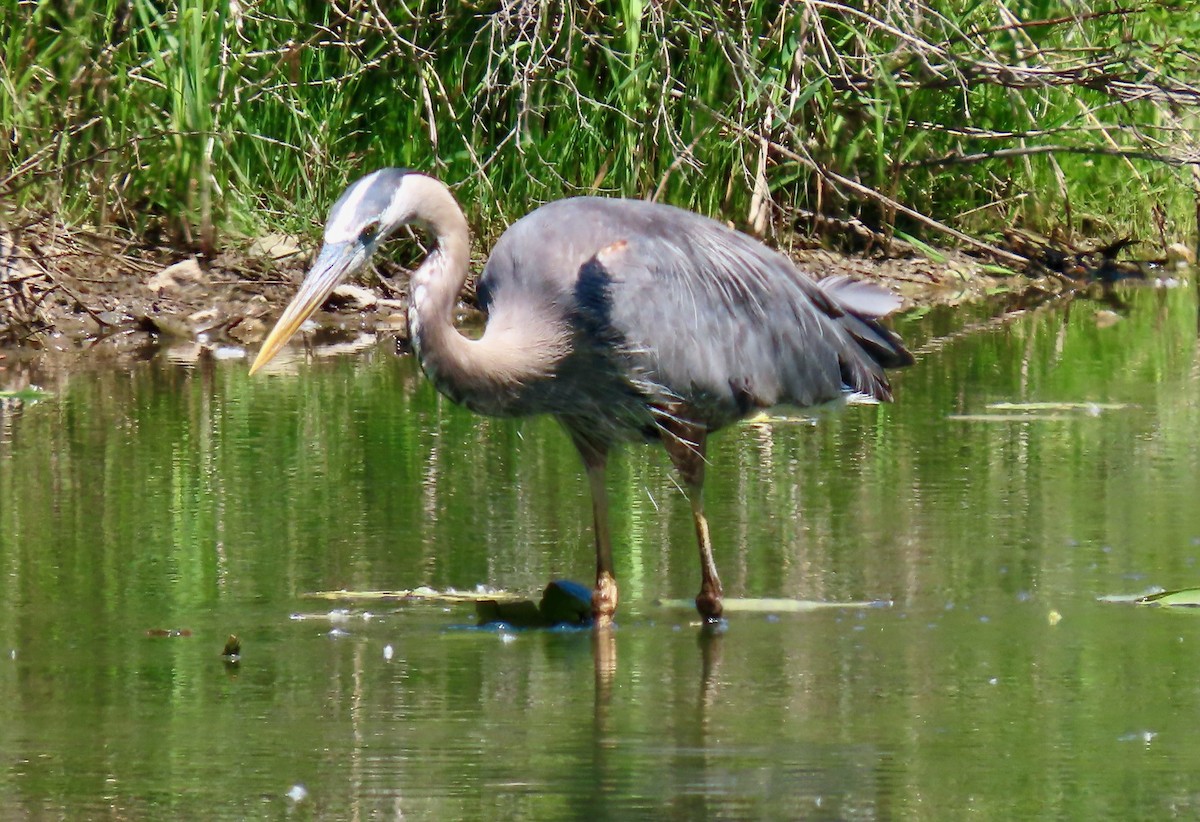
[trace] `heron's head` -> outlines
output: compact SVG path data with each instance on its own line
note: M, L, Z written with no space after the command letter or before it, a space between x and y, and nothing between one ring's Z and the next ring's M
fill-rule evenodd
M382 242L401 226L414 222L417 212L416 191L405 182L423 175L403 169L384 168L364 176L348 187L331 209L325 227L323 244L313 265L296 294L266 339L250 369L251 375L273 358L302 324L318 309L337 286L364 266Z

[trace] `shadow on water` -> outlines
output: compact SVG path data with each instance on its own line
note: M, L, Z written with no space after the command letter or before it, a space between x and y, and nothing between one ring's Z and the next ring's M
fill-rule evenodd
M897 404L741 426L713 439L708 510L728 595L844 602L891 599L893 607L734 615L724 635L700 633L687 614L654 605L694 595L698 580L690 515L663 456L652 449L629 449L616 463L610 484L623 604L615 633L461 632L469 606L393 603L303 620L312 590L495 586L534 597L552 577L586 579L591 568L590 506L572 447L551 422L478 419L437 396L408 360L379 350L250 381L241 362L143 362L96 370L57 360L20 366L52 396L0 410L0 656L0 815L218 818L407 816L415 818L938 818L970 812L988 818L1192 816L1200 750L1188 719L1200 711L1200 685L1191 672L1200 638L1188 616L1097 602L1097 596L1200 583L1200 451L1200 360L1193 289L1124 288L991 319L934 314L899 324L924 352L917 366L897 375ZM227 666L220 653L230 633L241 638L241 662Z

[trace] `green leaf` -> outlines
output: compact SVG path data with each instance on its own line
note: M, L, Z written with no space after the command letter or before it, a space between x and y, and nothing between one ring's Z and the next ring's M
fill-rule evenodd
M1097 597L1097 601L1105 603L1116 604L1136 604L1148 597L1162 593L1162 588L1155 588L1151 590L1133 594L1116 594L1104 595Z
M1151 605L1165 607L1200 607L1200 587L1188 588L1145 595L1135 600L1136 604L1143 605Z
M1191 608L1200 607L1200 587L1193 587L1168 591L1160 589L1154 589L1135 594L1115 594L1098 597L1098 601L1107 603L1126 604L1175 608Z
M1016 272L1009 268L994 264L981 264L978 269L983 273L998 276L1015 276Z
M936 249L913 236L906 233L898 229L894 229L894 235L904 241L915 247L931 260L938 263L946 263L948 258Z

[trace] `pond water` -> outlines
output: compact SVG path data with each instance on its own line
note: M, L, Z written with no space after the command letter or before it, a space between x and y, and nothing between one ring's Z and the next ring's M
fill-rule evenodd
M1194 290L1131 288L1103 301L1083 297L996 321L945 310L898 322L921 359L895 378L896 404L741 426L714 439L707 501L727 595L843 603L885 599L891 606L733 616L723 636L701 635L690 612L657 604L694 595L700 580L688 508L660 449L632 448L616 460L611 477L621 608L615 633L470 630L472 608L434 603L339 603L305 597L315 591L492 586L535 596L550 578L589 580L593 565L587 491L572 448L552 422L482 420L438 397L407 359L382 349L248 379L245 360L176 365L167 357L101 370L57 361L35 375L53 394L0 415L0 815L4 818L660 818L949 819L1193 817L1200 812L1200 613L1099 602L1098 596L1200 585L1200 367ZM242 638L239 665L220 657L227 634ZM1087 403L1020 411L993 403Z

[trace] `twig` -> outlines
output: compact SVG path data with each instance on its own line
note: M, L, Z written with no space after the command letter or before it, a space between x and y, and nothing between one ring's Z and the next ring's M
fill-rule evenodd
M742 137L759 143L771 151L811 169L826 180L905 215L926 226L1008 263L1025 267L1030 262L1027 258L1004 250L955 229L907 206L865 185L830 170L811 158L773 141L711 109L707 109L708 113L727 127L739 133Z
M1034 28L1055 26L1067 23L1073 23L1115 16L1122 16L1133 15L1143 13L1143 9L1118 8L1104 11L1083 13L1031 21L1019 21L997 26L981 29L973 29L965 34L975 37L1015 30L1024 30ZM946 46L960 38L943 42Z
M104 319L83 300L78 294L59 279L52 270L43 267L43 271L52 288L60 290L65 294L98 323L102 326L111 326L112 324ZM31 250L40 251L36 242L30 245Z
M991 159L1000 159L1033 155L1062 153L1121 157L1129 159L1141 159L1159 162L1174 166L1200 166L1200 157L1191 159L1136 150L1064 145L1040 145L1008 148L967 154L956 154L903 163L898 167L905 170L982 162Z

